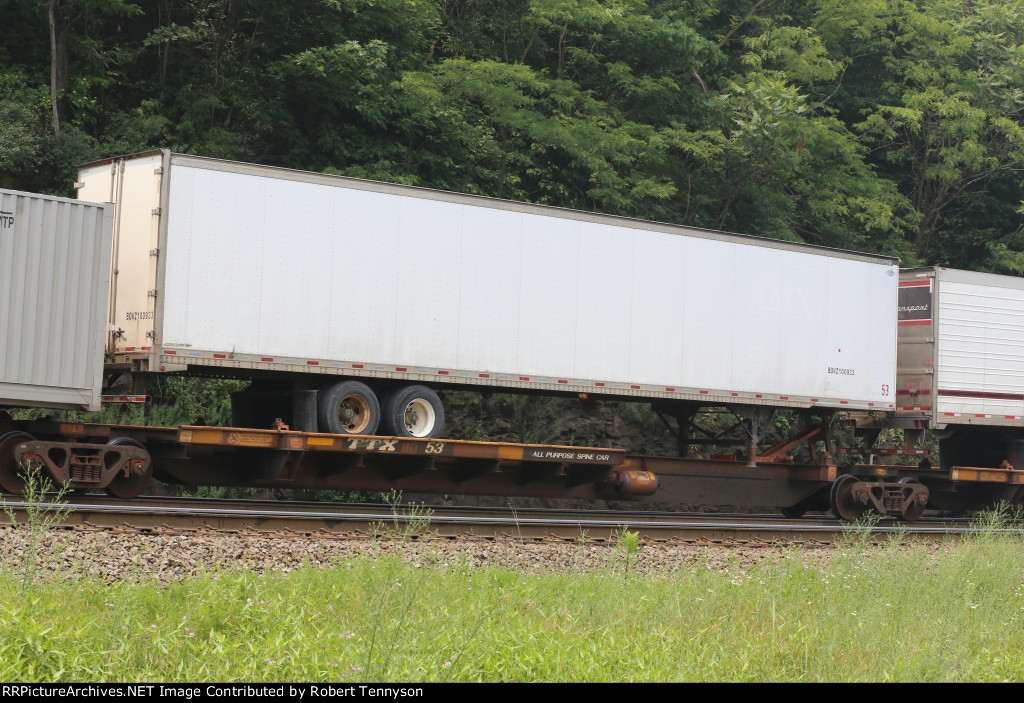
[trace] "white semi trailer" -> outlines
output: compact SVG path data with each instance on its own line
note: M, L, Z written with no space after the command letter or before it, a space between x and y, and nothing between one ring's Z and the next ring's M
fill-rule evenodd
M289 383L292 427L337 433L437 437L443 429L444 410L434 388L456 387L569 394L702 405L813 407L889 411L895 408L897 259L794 243L390 184L154 151L84 165L79 171L78 197L112 203L115 215L107 357L138 372L231 375Z

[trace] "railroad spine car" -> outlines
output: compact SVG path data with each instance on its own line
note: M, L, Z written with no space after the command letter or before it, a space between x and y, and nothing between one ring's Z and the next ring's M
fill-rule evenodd
M80 168L78 197L113 201L116 213L109 355L137 372L231 373L259 379L290 379L288 406L276 410L292 427L338 433L436 437L442 433L444 410L432 388L458 386L654 400L684 404L892 410L895 383L897 263L893 258L473 196L154 151L95 163ZM264 427L270 419L247 416L236 423Z
M915 521L927 507L963 511L1024 494L1024 279L935 268L900 271L891 258L505 201L153 151L90 164L80 171L79 195L111 206L0 191L0 405L95 409L104 350L107 378L172 373L250 378L253 386L236 400L235 428L156 428L0 419L0 489L21 492L24 470L43 472L60 486L130 498L145 492L155 478L181 484L449 492L579 498L651 498L658 502L775 506L791 517L822 508L852 520L867 510ZM650 401L678 421L680 457L650 457L609 449L440 440L445 415L433 387L541 392ZM915 464L838 465L832 435L837 414L866 439L861 454L889 453L875 444L883 429L900 428ZM737 416L731 433L710 434L693 419L706 407L726 408ZM795 411L792 435L762 448L765 430L780 407ZM927 428L942 433L941 466L933 466L918 443ZM689 457L694 445L744 447L746 456Z

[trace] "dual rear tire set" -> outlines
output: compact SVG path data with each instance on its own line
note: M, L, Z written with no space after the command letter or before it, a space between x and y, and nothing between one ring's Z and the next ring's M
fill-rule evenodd
M445 425L445 412L439 396L431 389L418 384L401 386L386 391L379 396L368 386L360 381L345 380L321 390L317 397L317 412L319 428L322 432L337 434L371 435L378 434L401 437L432 438L440 437Z

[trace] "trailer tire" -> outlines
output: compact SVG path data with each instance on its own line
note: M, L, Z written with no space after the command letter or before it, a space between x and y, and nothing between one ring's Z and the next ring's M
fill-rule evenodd
M334 434L369 435L375 433L381 420L381 409L376 394L366 385L358 381L349 380L340 382L323 390L318 393L317 404L318 426L322 432Z
M383 404L383 417L384 431L388 434L399 437L434 438L440 437L444 429L445 413L442 402L436 392L422 385L410 385L396 389L387 396Z

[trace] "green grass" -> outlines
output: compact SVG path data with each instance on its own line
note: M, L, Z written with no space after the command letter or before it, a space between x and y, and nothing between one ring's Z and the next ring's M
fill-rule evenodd
M71 574L43 575L27 589L13 567L0 577L0 679L6 682L157 681L177 682L556 681L1024 681L1024 543L1017 537L999 534L989 526L974 536L948 540L940 550L902 539L878 548L853 538L823 564L795 548L777 562L714 568L703 562L654 576L623 568L623 554L610 548L608 566L593 573L570 572L526 575L497 567L475 568L467 563L405 562L380 550L377 556L346 559L328 568L259 575L247 572L225 572L163 585L142 576L113 582Z

